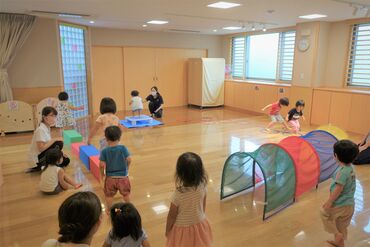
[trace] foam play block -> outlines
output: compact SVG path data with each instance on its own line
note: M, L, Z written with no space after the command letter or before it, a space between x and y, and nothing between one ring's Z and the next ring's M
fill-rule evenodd
M88 170L90 170L90 162L89 157L94 156L100 155L99 154L99 150L93 146L91 145L87 145L89 146L80 146L80 152L79 156L80 160L81 160Z
M81 134L80 134L75 130L64 130L63 132L63 136L64 142L65 144L69 144L77 142L82 142L83 138L82 138Z
M71 149L73 154L79 157L80 150L80 146L85 146L88 144L81 142L75 142L77 143L72 143L71 145Z
M101 180L101 177L99 165L100 161L99 159L99 155L95 156L92 156L88 159L90 159L90 170L94 177L99 181Z

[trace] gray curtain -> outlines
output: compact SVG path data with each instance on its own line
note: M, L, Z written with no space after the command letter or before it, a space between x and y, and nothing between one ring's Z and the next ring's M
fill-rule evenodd
M28 36L30 32L35 21L35 16L26 15L20 14L4 13L0 13L0 103L10 100L13 100L13 98L8 76L7 69L11 63L15 56L17 51L21 48Z

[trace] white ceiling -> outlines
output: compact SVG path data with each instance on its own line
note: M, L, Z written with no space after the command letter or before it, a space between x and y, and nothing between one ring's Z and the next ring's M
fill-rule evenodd
M0 12L7 12L28 13L33 10L75 13L92 15L85 19L68 18L63 20L90 26L155 31L167 31L174 29L191 30L206 34L225 34L237 32L222 30L222 27L244 25L248 31L252 22L267 23L266 28L293 26L298 22L304 22L297 16L316 13L329 15L321 21L333 21L363 17L363 13L353 16L353 9L349 4L331 0L230 0L228 1L242 4L243 6L229 9L221 9L207 8L207 4L217 2L218 0L100 0L0 0ZM164 25L150 25L144 28L143 24L152 19L162 19L170 22ZM370 0L347 0L361 4L370 5ZM95 24L90 24L89 20L94 20ZM212 32L215 28L218 32ZM272 14L267 12L273 10Z

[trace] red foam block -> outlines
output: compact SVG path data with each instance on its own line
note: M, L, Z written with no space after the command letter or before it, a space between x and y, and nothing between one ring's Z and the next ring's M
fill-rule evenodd
M101 180L99 164L100 163L99 156L99 155L95 156L90 156L89 158L90 166L90 170L94 177L99 181Z
M80 146L84 146L88 144L82 142L78 142L76 143L72 143L71 145L71 149L73 154L79 157L80 147Z

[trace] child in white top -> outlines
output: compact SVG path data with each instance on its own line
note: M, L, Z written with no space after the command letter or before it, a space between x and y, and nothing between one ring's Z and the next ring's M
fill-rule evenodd
M114 204L110 210L110 214L112 226L112 229L109 233L102 247L150 247L147 235L142 227L141 218L139 213L132 203L118 203Z
M60 92L58 96L59 101L56 107L56 109L58 113L56 123L56 127L63 129L69 129L75 125L75 120L72 115L71 110L83 110L85 106L76 107L71 104L68 100L69 97L67 92Z
M188 247L190 242L192 247L205 247L212 246L212 233L210 225L205 215L206 201L206 192L207 176L203 166L201 158L195 153L188 152L181 155L178 159L176 169L176 190L172 196L171 201L170 209L168 214L166 227L167 247Z
M131 105L133 116L135 116L135 112L138 112L138 115L140 118L141 112L143 109L143 101L141 97L139 97L139 92L137 90L133 90L131 93L131 97L132 96L130 103L128 104Z
M112 98L106 97L101 100L100 107L100 112L101 114L97 119L94 126L90 131L89 137L88 140L88 144L90 144L93 137L100 129L104 133L105 129L110 126L116 126L120 127L119 120L119 118L115 115L116 113L116 104L114 100ZM107 142L104 135L103 133L99 141L100 145L100 150L103 150L106 146L107 148Z
M47 163L46 167L41 174L40 189L44 194L51 195L57 194L64 190L68 190L70 184L75 189L81 188L82 184L80 183L76 183L73 179L66 175L63 168L56 166L63 161L63 155L62 151L58 148L53 148L55 149L50 149L46 152L45 157Z

